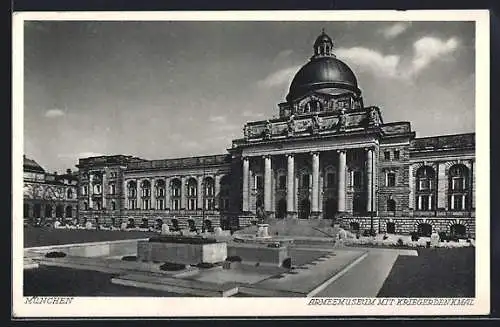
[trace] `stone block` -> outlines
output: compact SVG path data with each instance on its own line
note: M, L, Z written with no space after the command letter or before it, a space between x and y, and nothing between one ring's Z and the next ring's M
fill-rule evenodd
M168 262L186 264L213 263L222 262L227 258L227 243L195 244L173 243L139 241L137 245L137 256L139 260L146 261L151 261Z
M243 264L252 263L259 263L259 265L265 265L276 266L281 267L284 260L289 257L288 247L280 247L276 248L272 247L268 247L265 245L261 245L238 243L240 244L234 244L228 245L227 252L228 250L228 256L237 256L241 258Z

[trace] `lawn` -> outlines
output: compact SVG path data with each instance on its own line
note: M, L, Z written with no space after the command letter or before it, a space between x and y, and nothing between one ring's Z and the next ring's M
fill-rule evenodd
M394 265L388 277L379 292L378 297L475 297L475 247L466 247L464 248L425 248L417 249L419 256L399 256Z
M106 273L83 270L79 270L57 267L40 266L38 269L24 270L24 283L23 290L24 296L138 296L161 297L172 297L187 296L177 294L145 289L124 286L112 284L111 280L115 275Z
M128 231L74 230L55 229L44 227L24 227L24 248L52 245L70 244L90 242L108 241L144 238L159 234L152 232Z

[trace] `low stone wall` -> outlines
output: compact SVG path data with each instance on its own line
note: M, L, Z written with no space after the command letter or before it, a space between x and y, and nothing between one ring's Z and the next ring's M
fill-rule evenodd
M427 223L431 225L433 229L444 232L450 233L450 226L454 224L460 224L466 226L466 234L470 234L472 238L475 238L475 218L471 217L466 218L444 217L373 217L373 227L375 231L383 233L387 232L387 223L391 222L395 224L395 234L408 234L416 230L419 223ZM351 223L358 223L360 233L370 229L371 221L371 217L345 217L341 219L340 224L343 229L351 230Z
M46 254L47 252L58 251L63 252L70 256L85 257L103 257L122 256L135 254L137 250L137 244L139 240L135 239L136 240L122 240L116 241L98 242L79 244L73 244L49 246L27 249L31 252Z
M228 250L228 256L237 256L241 258L243 263L247 263L263 265L268 265L281 267L283 265L283 261L289 257L288 247L282 247L276 248L272 247L268 247L264 245L250 244L241 243L235 244L228 244L227 252Z
M227 243L197 244L191 244L169 243L157 242L141 241L137 243L137 259L143 261L150 261L167 262L185 264L214 263L223 262L227 256Z

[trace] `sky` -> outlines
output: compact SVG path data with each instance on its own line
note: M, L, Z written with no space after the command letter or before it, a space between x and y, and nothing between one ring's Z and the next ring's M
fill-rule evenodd
M379 106L384 122L410 121L418 137L471 132L475 131L475 55L474 22L280 22L122 21L110 22L88 21L27 21L24 30L24 153L50 172L75 168L79 158L98 155L126 154L148 159L160 159L226 153L233 139L242 137L245 122L276 117L279 113L278 104L284 101L293 75L311 58L313 42L323 29L333 39L335 55L354 70L366 106Z

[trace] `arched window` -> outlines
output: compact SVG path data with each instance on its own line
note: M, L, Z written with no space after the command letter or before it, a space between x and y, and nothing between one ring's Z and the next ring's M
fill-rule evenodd
M72 216L72 206L67 206L65 210L66 219L67 218L71 218Z
M396 211L396 201L394 199L390 198L387 201L387 211L392 212Z
M203 206L205 210L214 210L215 208L215 196L216 198L215 189L215 183L213 178L211 177L206 177L203 181L203 191L204 197L203 202Z
M114 195L116 191L116 188L115 183L110 183L109 186L109 193L110 195Z
M221 211L229 211L230 209L230 193L231 181L228 175L225 175L221 178L220 183L220 200L219 207Z
M149 180L145 180L141 183L142 197L150 197L151 195L151 182L150 184Z
M365 199L359 194L355 194L353 198L353 212L356 213L364 213L366 210L365 203Z
M434 210L435 208L435 197L434 193L435 185L435 172L433 168L428 166L422 166L417 170L416 175L416 188L417 192L416 198L417 206L417 210L423 211Z
M394 234L395 232L395 223L393 222L387 222L386 225L386 232L390 234Z
M469 173L468 169L465 165L461 164L457 164L450 167L449 172L448 204L449 210L466 210L468 206L467 202L468 200L468 183Z
M70 187L67 191L67 199L73 199L73 191Z
M89 208L88 207L88 203L86 202L84 202L84 209L86 212Z
M430 224L426 223L420 223L417 227L417 231L420 236L425 236L427 237L431 235L432 231L432 227Z
M110 209L115 210L116 210L116 202L114 201L111 202L111 206L112 208Z
M160 179L156 181L156 209L160 210L164 210L165 206L165 198L164 200L166 193L166 185L165 180L161 179Z
M454 236L464 237L466 234L466 227L462 224L454 224L450 226L450 234Z
M182 183L180 179L176 178L171 181L171 188L172 196L171 200L172 202L171 206L172 210L180 210L180 202L182 190Z
M62 205L57 205L56 208L56 218L63 218L64 210L64 206Z
M351 231L355 232L359 231L360 227L358 222L350 222L350 227Z
M129 198L135 198L136 196L136 186L137 186L135 181L129 181L127 185L128 195Z
M186 195L187 201L187 209L190 210L196 210L197 208L197 180L194 178L189 178L187 182L187 197Z

